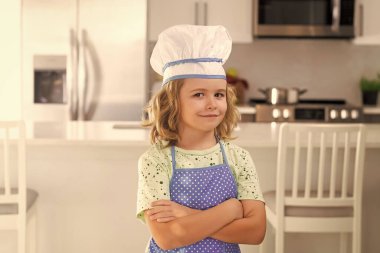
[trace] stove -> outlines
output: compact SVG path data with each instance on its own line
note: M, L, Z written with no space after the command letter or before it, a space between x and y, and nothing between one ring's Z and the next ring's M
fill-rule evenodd
M308 122L351 123L363 122L363 111L361 107L346 104L345 100L341 100L335 99L336 100L324 99L307 99L299 100L299 103L295 104L278 104L274 105L266 103L264 99L251 99L250 104L254 106L256 110L256 122Z

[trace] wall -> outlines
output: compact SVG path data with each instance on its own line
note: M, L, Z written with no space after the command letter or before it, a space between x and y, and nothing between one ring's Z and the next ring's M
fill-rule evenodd
M13 120L21 118L21 104L20 57L20 1L10 0L0 1L0 17L1 15L0 29L1 33L0 48L0 120Z

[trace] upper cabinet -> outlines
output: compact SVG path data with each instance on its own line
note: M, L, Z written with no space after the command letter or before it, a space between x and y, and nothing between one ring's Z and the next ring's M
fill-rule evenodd
M160 32L171 26L181 24L208 25L224 25L228 30L234 43L247 43L252 42L252 0L237 0L233 1L229 0L155 0L149 0L149 21L148 32L150 41L156 41Z
M243 43L247 43L252 42L252 0L209 0L204 2L206 8L205 23L207 25L221 25L225 26L228 30L232 38L233 42Z
M358 0L358 7L358 35L354 42L355 44L362 45L380 45L380 17L379 13L380 7L380 0Z

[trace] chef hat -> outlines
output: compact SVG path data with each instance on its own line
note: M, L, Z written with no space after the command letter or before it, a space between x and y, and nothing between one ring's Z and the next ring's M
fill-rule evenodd
M226 75L222 66L228 58L230 54L232 45L232 41L226 29L222 26L207 26L185 25L176 25L165 30L159 35L158 40L153 50L150 60L152 68L159 74L163 76L163 85L172 80L187 78L203 78L226 79Z

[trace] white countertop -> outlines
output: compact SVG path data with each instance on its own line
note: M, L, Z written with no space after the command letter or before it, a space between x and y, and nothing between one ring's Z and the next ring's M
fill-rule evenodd
M238 110L239 110L240 114L256 114L256 108L252 106L245 105L243 106L237 106Z
M380 107L363 107L363 113L366 114L380 114Z
M135 146L149 146L149 130L141 127L139 122L109 122L81 121L77 122L74 121L70 122L27 122L27 145L90 145ZM276 147L277 143L278 133L280 124L272 123L240 123L234 134L237 138L233 142L244 147ZM368 130L367 135L367 147L380 147L380 124L366 124Z
M140 122L120 122L74 121L67 122L27 122L27 140L28 144L37 145L56 145L54 144L63 145L122 145L145 146L149 145L149 130L141 127ZM121 126L122 124L123 128L117 128L116 126Z

